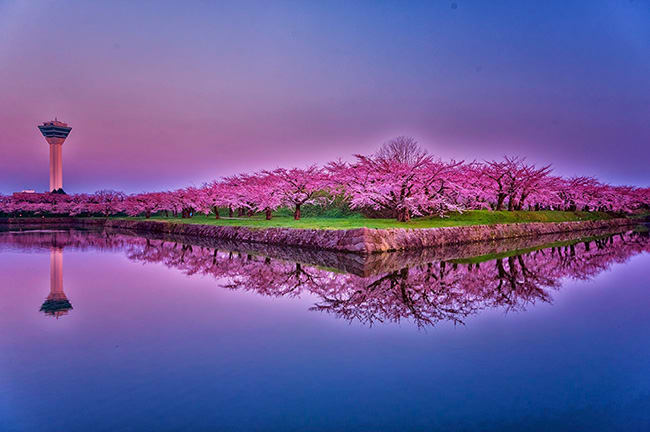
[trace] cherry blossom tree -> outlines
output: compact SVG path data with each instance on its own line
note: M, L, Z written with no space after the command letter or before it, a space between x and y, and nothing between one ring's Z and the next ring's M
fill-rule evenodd
M83 200L78 204L83 208L85 212L93 214L100 214L107 217L119 213L121 210L122 204L126 196L121 192L109 190L100 190L91 195L87 196L85 200Z
M486 191L492 192L492 200L495 204L495 210L498 211L502 210L504 202L510 192L508 180L508 172L510 168L510 164L506 161L486 161L482 171L482 176L488 180L484 185Z
M490 194L495 210L502 210L507 197L507 209L511 211L523 209L527 199L533 194L538 194L545 190L550 184L547 179L551 171L551 166L547 165L540 167L525 162L525 158L506 156L500 161L486 161L480 168L483 179L482 185Z
M538 168L534 165L525 163L525 159L511 160L511 170L508 172L510 193L509 196L508 210L522 210L526 200L531 194L538 193L545 191L548 184L547 179L551 171L551 165L546 165Z
M263 174L269 177L265 181L276 186L279 193L279 199L282 204L294 209L294 219L299 220L301 216L301 205L315 203L324 200L316 195L321 191L331 186L329 177L322 168L313 165L305 169L295 168L287 169L281 168L271 171L264 171Z
M266 172L261 172L251 175L241 175L241 188L246 201L251 209L258 212L264 212L266 220L271 220L273 211L280 207L285 201L286 194L283 190L287 190L287 184L274 174ZM299 207L302 203L298 203L298 218L300 217L299 212ZM287 174L288 178L294 174ZM293 205L296 205L295 201L291 201Z
M422 215L434 212L442 215L449 210L461 210L460 205L448 196L450 191L459 189L459 184L453 180L453 170L461 164L460 162L445 162L435 159L418 145L417 141L409 137L398 137L381 146L378 152L369 156L355 155L357 162L350 164L339 162L329 163L328 169L345 193L349 195L352 209L368 206L376 210L385 209L393 212L398 221L406 222L414 215Z
M168 193L162 192L152 192L150 193L145 193L129 195L122 202L121 208L128 216L137 216L144 213L145 218L150 218L155 213L165 209L161 206L165 201Z
M222 194L221 198L223 201L223 205L229 209L229 217L233 218L235 208L240 210L240 216L243 214L243 210L249 208L247 199L248 199L241 175L233 175L235 176L226 177L223 181L221 190Z
M220 219L219 208L222 207L228 207L229 201L225 197L227 190L223 182L214 181L204 185L202 189L203 198L203 202L206 207L212 209L216 219Z

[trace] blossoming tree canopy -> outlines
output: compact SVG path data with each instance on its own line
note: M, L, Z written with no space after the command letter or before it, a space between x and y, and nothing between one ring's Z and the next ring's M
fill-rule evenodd
M299 220L301 216L301 206L310 203L317 203L324 200L316 195L330 184L329 177L322 168L313 165L305 169L295 168L287 169L281 168L271 171L266 171L263 173L269 176L268 181L273 183L277 188L280 194L281 203L294 209L294 219Z
M148 217L160 213L188 218L198 212L219 217L219 208L226 208L232 218L236 209L239 216L263 213L268 220L278 208L287 207L293 210L295 220L300 219L302 206L306 204L323 205L333 196L342 197L345 205L364 212L369 209L391 215L399 221L408 222L413 216L444 215L449 212L479 209L598 211L627 213L650 208L650 188L608 185L592 177L574 176L568 178L552 175L550 164L538 167L517 156L506 156L502 159L481 162L443 161L430 154L412 138L401 136L384 143L375 154L365 155L356 154L352 162L334 161L322 167L313 165L306 168L280 168L248 174L239 174L211 181L200 187L187 187L171 191L138 193L129 195L114 191L100 191L90 194L17 193L9 196L0 196L0 213L17 216L25 214L86 215L112 216L117 214Z
M259 212L264 212L266 220L272 219L272 212L282 206L284 197L283 188L284 185L278 176L265 172L260 172L249 176L244 176L243 181L244 189L244 193L253 210Z
M339 186L350 196L350 203L353 208L361 208L367 206L377 210L390 210L399 221L408 221L412 215L421 215L433 213L441 214L447 211L459 209L447 192L453 190L459 190L458 185L451 174L454 168L460 166L461 162L444 162L435 159L425 150L420 147L414 139L407 137L398 137L382 146L377 153L369 156L355 155L357 161L351 164L337 162L329 165L329 170L339 183Z

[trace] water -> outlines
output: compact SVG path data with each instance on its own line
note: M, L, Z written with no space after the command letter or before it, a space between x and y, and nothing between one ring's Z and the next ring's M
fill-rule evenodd
M368 261L352 255L223 243L202 239L142 238L123 232L38 231L0 233L0 431L174 431L335 430L339 431L508 430L650 430L650 297L649 292L650 242L645 232L583 233L587 239L564 235L371 257Z

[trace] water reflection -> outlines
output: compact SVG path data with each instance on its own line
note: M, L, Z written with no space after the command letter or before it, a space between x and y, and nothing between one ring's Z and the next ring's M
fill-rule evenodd
M58 317L73 308L63 292L62 271L62 251L66 248L122 250L133 262L158 263L180 270L188 276L199 274L212 276L228 289L249 291L272 297L310 295L316 298L311 310L324 312L346 320L372 325L379 322L398 322L409 319L422 327L431 326L441 321L461 323L469 316L489 308L502 308L508 311L520 311L537 302L552 302L551 291L560 288L563 278L587 280L638 253L650 251L647 231L630 230L625 232L593 232L577 234L560 234L532 239L522 239L448 247L415 252L363 256L320 251L235 244L215 240L183 238L163 235L135 236L126 232L41 231L0 233L0 245L25 249L49 248L51 252L51 292L40 311Z
M63 249L59 247L52 247L50 254L50 292L45 301L41 306L40 311L47 315L56 317L57 319L61 316L66 314L73 309L72 305L66 296L63 290L63 278L62 271Z

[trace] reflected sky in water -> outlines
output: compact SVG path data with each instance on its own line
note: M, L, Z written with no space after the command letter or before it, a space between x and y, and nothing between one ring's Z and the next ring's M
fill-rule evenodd
M443 251L373 257L366 261L347 255L202 242L171 238L140 238L121 233L46 232L0 233L0 326L0 430L54 431L61 430L436 430L647 430L650 423L650 349L646 343L650 330L648 275L650 244L646 235L632 232L609 235L591 232L587 239L559 237L459 247Z

